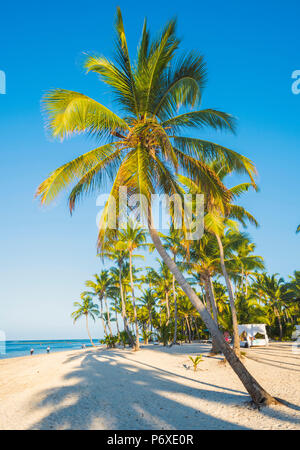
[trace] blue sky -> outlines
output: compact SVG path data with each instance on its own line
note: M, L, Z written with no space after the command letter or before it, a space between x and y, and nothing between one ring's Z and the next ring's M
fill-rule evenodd
M65 196L44 211L33 197L37 185L56 167L92 147L93 143L80 136L62 143L49 140L44 131L40 103L41 97L47 89L57 87L83 92L111 107L110 95L93 74L86 75L82 67L83 52L98 52L110 57L113 49L113 25L116 6L121 6L131 53L136 50L144 16L153 31L160 29L168 18L178 16L178 33L183 38L181 50L197 49L206 56L209 78L202 105L228 111L238 118L238 134L234 136L201 132L202 137L211 138L244 154L254 161L258 169L260 192L247 194L242 203L260 220L260 229L248 229L257 245L257 253L263 255L269 272L278 272L286 277L299 267L300 237L294 233L300 220L299 191L300 95L291 94L292 72L300 68L299 45L299 1L243 2L217 0L213 2L186 1L116 2L53 2L5 3L2 7L0 69L6 72L7 94L0 96L1 223L0 328L6 332L8 339L86 338L84 323L73 326L70 316L73 301L77 299L84 286L84 281L101 268L95 255L96 229L95 219L98 209L94 197L81 204L72 218L68 214ZM93 329L93 335L98 336L99 323Z

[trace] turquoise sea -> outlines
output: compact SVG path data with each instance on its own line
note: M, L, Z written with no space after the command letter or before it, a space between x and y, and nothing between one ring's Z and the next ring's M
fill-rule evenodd
M46 349L49 345L50 349L50 353L60 351L77 349L81 349L84 344L87 347L91 347L91 342L87 339L77 339L69 340L63 339L65 340L16 340L0 341L0 359L31 355L29 350L34 349L33 355L47 353ZM94 341L95 345L97 345L97 341Z

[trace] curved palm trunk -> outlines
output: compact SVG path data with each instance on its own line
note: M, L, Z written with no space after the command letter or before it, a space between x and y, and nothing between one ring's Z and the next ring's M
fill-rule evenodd
M93 347L96 347L92 340L89 329L88 324L88 314L86 314L86 327L89 338L91 343Z
M105 294L104 296L105 305L106 309L107 317L107 322L109 330L111 336L113 336L111 325L110 317L109 306L108 308L107 298Z
M105 321L103 317L103 300L101 296L99 296L100 310L100 315L103 328L105 336L107 336L108 335Z
M213 317L215 322L218 328L218 316L216 303L213 289L212 280L209 274L208 276L204 277L205 289L208 295L213 313ZM212 347L211 352L216 354L221 352L221 350L215 338L213 336L212 338Z
M127 335L131 346L133 347L134 345L133 339L131 333L129 329L126 313L126 309L122 284L121 270L121 266L119 263L119 284L120 288L121 304L121 312L123 320L124 325L124 329Z
M186 280L174 262L170 257L163 246L156 230L152 226L152 222L151 215L149 215L150 219L149 224L149 232L152 240L158 252L163 260L175 277L177 281L194 306L198 311L210 332L213 337L215 337L225 357L234 371L237 375L250 395L256 405L271 404L275 404L278 402L269 393L265 391L248 371L241 361L225 340L211 316L200 299Z
M226 269L224 257L224 252L223 245L221 239L219 235L215 234L218 243L220 255L220 260L222 272L225 280L229 296L232 318L233 327L234 343L234 350L237 356L240 356L240 345L238 329L237 313L236 310L232 286Z
M135 348L136 352L140 348L139 341L139 331L137 317L136 303L135 299L134 288L133 278L132 269L132 253L130 250L129 255L129 261L130 277L130 281L132 293L132 297L134 316L135 325L136 337Z

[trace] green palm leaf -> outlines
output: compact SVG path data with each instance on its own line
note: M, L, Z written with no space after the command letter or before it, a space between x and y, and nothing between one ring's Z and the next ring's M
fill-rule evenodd
M50 175L38 188L35 195L40 196L42 204L48 204L64 189L65 189L73 182L77 179L81 179L93 171L99 173L100 168L106 170L110 164L115 164L119 158L120 150L116 150L114 146L110 144L107 144L103 146L92 150L65 164L54 171ZM102 178L105 172L101 172Z
M44 108L48 117L48 121L47 126L54 137L59 137L62 139L71 135L71 134L84 132L99 137L106 137L111 134L128 130L128 126L126 122L114 113L96 101L80 93L72 91L60 89L55 89L47 92L43 98Z

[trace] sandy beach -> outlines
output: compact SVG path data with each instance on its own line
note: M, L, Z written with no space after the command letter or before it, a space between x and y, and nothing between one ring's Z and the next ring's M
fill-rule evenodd
M194 429L300 429L300 354L292 352L292 343L273 343L267 348L247 349L246 367L270 393L291 403L289 407L283 406L263 408L259 411L252 409L247 403L249 398L242 384L228 365L220 364L222 357L208 357L209 345L192 343L170 348L150 345L135 353L127 349L99 349L71 351L1 360L0 365L0 429ZM203 361L195 374L192 368L188 355L203 354Z

